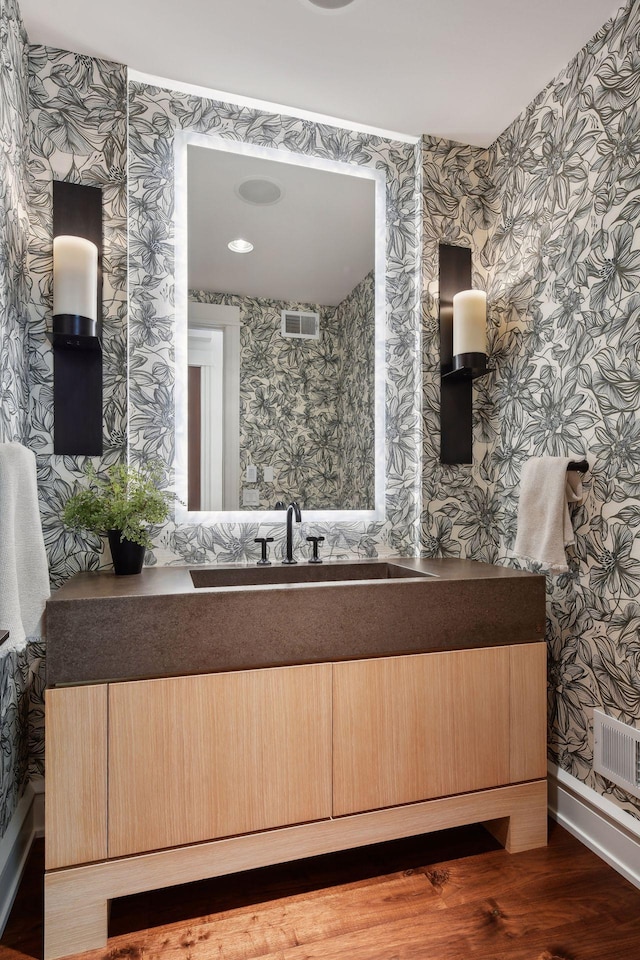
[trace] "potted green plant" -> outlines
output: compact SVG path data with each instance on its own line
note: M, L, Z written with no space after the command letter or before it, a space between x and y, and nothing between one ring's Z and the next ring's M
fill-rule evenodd
M88 487L75 492L65 504L62 517L65 524L73 529L83 529L108 537L116 575L139 574L143 566L145 549L151 546L148 525L162 523L168 517L170 505L176 497L173 493L160 490L158 486L163 476L160 464L148 464L137 468L122 464L111 465L104 476L99 476L91 464L87 467Z

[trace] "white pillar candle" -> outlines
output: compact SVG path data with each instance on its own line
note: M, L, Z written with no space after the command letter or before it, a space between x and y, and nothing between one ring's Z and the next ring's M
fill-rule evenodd
M466 290L453 295L453 356L468 353L475 353L486 354L486 292L479 290Z
M53 245L53 315L68 314L81 316L95 321L97 317L97 296L98 250L95 244L81 237L60 235L54 238Z

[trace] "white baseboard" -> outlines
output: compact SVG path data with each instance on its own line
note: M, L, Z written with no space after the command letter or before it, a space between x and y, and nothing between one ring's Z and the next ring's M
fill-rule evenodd
M640 889L640 822L594 790L553 764L549 764L549 812L555 820L634 885Z
M0 841L0 937L3 932L21 880L27 857L34 839L44 835L44 778L38 778L28 783L4 835Z

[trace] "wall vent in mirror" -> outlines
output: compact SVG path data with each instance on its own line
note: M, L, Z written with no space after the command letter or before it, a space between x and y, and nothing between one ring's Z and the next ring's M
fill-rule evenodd
M311 312L284 310L281 312L282 324L282 336L292 338L296 338L313 339L318 340L320 336L319 313Z

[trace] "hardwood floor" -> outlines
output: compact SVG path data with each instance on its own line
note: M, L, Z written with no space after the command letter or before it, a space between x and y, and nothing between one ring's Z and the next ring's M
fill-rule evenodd
M640 960L640 892L552 821L548 848L509 856L481 827L470 827L389 843L121 899L112 903L108 948L76 955L84 960L333 960L565 960ZM0 946L0 960L28 960L42 957L42 902L43 842L36 843Z

